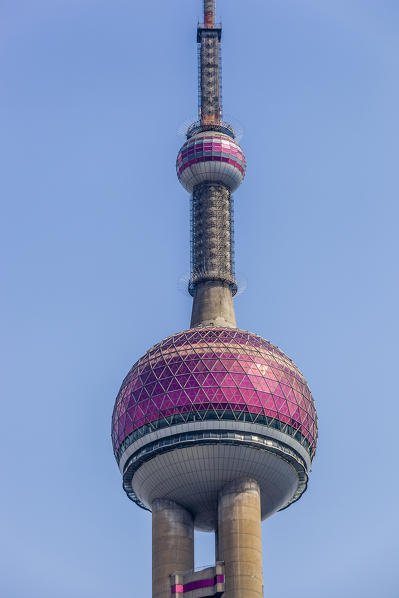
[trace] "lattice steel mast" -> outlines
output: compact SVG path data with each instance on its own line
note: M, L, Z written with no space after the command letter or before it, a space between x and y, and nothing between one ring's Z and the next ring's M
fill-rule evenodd
M215 27L215 0L204 0L204 21L203 25L198 26L197 35L197 41L199 45L199 62L200 72L199 76L200 86L199 94L200 98L199 115L202 125L220 125L222 109L221 102L220 51L221 27Z

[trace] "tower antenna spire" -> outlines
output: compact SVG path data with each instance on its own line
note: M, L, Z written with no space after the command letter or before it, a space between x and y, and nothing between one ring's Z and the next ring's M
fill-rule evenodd
M234 251L233 192L239 187L245 175L246 163L244 153L236 141L232 127L222 121L221 82L221 25L215 22L215 0L203 0L204 22L198 24L197 36L199 63L199 121L190 126L186 134L188 139L179 152L177 159L177 172L180 182L191 195L191 276L188 289L194 299L190 327L205 326L223 326L236 328L236 321L232 299L237 290L234 267Z
M204 22L198 25L197 36L197 41L199 45L199 117L203 126L212 125L220 125L222 112L221 97L221 65L220 44L222 31L221 26L217 26L215 22L215 0L203 0L204 16Z
M203 0L204 8L204 24L206 28L213 28L215 24L215 0Z

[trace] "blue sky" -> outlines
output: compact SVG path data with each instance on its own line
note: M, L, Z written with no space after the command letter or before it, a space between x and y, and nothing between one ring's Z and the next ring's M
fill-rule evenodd
M6 598L105 598L118 595L151 598L151 517L125 498L110 444L110 420L114 399L127 369L155 342L188 326L191 302L178 283L189 269L189 198L177 181L173 165L183 138L176 133L184 121L197 117L195 24L201 11L200 0L136 2L124 0L4 0L0 16L0 61L1 255L2 475L0 522L0 594ZM239 326L260 334L282 348L301 367L316 398L319 416L319 447L307 493L297 504L263 523L265 596L307 598L396 598L399 593L399 527L397 515L398 327L398 206L399 4L392 0L218 0L218 13L223 19L224 114L244 129L241 143L248 160L247 178L235 196L237 272L248 288L235 301ZM208 564L213 559L211 535L198 534L196 565Z

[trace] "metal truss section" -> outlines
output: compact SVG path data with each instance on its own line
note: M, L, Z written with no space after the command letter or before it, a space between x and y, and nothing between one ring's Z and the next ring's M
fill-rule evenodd
M221 117L220 78L220 52L219 48L220 34L220 29L213 29L201 28L198 33L198 38L200 45L200 78L199 76L201 102L200 109L200 116L203 124L219 124Z
M225 186L221 185L204 183L195 187L192 197L191 206L191 277L189 285L190 294L193 294L195 286L198 282L208 280L219 280L231 285L232 290L236 292L236 284L234 270L233 221L233 199L230 192Z

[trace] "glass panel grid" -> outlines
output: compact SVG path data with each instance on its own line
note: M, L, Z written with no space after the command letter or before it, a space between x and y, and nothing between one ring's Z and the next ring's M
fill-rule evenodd
M129 436L146 426L148 433L159 427L159 422L169 417L170 425L176 424L176 417L184 414L183 421L215 419L231 419L250 421L279 429L294 437L299 432L305 446L313 458L317 441L317 417L313 398L305 380L296 366L281 350L255 334L235 329L213 328L187 330L167 338L150 349L132 368L123 382L116 400L112 422L112 438L116 457L121 454L120 450Z

